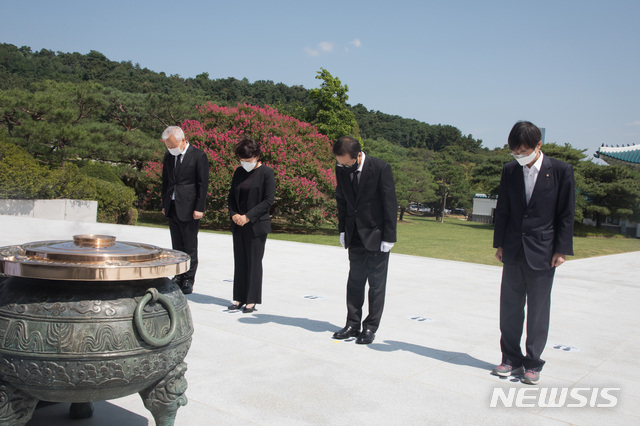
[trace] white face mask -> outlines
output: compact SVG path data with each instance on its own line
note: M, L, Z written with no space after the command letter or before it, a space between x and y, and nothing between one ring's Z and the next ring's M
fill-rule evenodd
M536 157L536 151L534 148L534 150L531 154L527 155L523 154L512 154L518 163L522 166L524 166L532 162Z
M245 171L250 172L254 169L257 163L258 162L250 162L240 161L241 165L245 170Z
M181 149L178 147L174 148L168 148L169 153L174 156L178 156L181 152Z

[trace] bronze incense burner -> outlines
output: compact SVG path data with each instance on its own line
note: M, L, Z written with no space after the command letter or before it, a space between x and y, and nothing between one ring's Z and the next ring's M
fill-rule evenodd
M190 347L193 326L187 301L178 286L166 277L186 272L191 261L186 253L138 243L116 242L115 237L99 235L77 235L70 241L44 241L15 246L0 247L0 273L10 277L0 283L0 425L24 425L31 417L38 401L82 403L118 398L138 392L159 426L173 426L177 409L186 403L186 365L183 361Z

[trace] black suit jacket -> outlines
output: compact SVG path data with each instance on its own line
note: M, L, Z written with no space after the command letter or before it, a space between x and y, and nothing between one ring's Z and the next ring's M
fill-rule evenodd
M348 249L355 228L365 248L370 251L379 251L381 241L396 242L397 208L397 200L395 190L395 184L390 165L379 159L366 155L361 175L357 196L353 193L350 174L336 166L336 175L337 179L336 196L338 212L338 226L340 232L345 232L345 245Z
M271 224L269 212L274 201L276 188L274 172L271 168L263 164L249 173L254 174L247 200L247 211L241 211L240 206L240 192L239 185L250 175L241 166L236 169L232 178L231 186L228 197L228 206L230 218L237 214L246 215L250 222L254 236L264 235L271 232ZM232 221L230 227L232 232L236 229L237 225Z
M521 247L530 267L536 270L550 269L553 253L573 255L573 230L575 199L573 168L570 164L551 158L545 155L529 204L526 203L525 186L522 167L515 161L508 162L503 168L495 215L494 248L503 247L503 263L512 261Z
M176 157L166 151L164 156L162 178L162 205L164 209L165 216L168 216L172 195L175 190L175 202L176 214L179 220L184 221L193 220L193 211L205 212L206 206L206 197L208 192L209 170L208 158L204 152L190 144L184 155L180 166L176 165ZM176 166L178 166L177 173L173 173Z

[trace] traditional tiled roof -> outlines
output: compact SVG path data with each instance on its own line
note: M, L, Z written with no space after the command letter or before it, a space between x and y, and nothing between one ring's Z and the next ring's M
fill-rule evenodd
M640 145L629 145L621 147L610 147L603 144L593 156L597 157L610 164L627 165L636 167L640 167Z

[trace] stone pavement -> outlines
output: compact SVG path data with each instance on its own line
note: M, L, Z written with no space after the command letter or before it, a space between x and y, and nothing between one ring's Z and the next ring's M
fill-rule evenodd
M233 264L231 235L200 232L200 264L194 293L188 297L195 328L191 349L187 357L188 404L177 411L176 426L249 424L262 425L597 425L640 425L640 309L640 252L569 261L557 270L552 297L552 314L549 341L543 357L547 360L539 386L527 386L513 379L500 379L489 372L499 360L498 300L501 268L497 267L395 254L391 255L385 312L374 343L369 346L330 339L333 332L345 325L345 285L348 268L347 253L342 248L269 240L266 248L263 303L253 315L225 311L232 293ZM69 239L77 233L113 234L121 241L143 242L165 247L171 247L168 229L65 222L0 216L0 246L44 240ZM28 426L86 425L116 425L139 426L156 424L137 394L97 404L93 419L71 421L66 418L68 404L56 404L37 409ZM537 402L543 391L547 396L556 387L580 394L567 402L586 407L542 407ZM495 387L503 394L516 393L525 407L505 407L505 399L497 399L497 407L490 406ZM615 407L590 407L613 402ZM603 395L602 388L618 388Z

